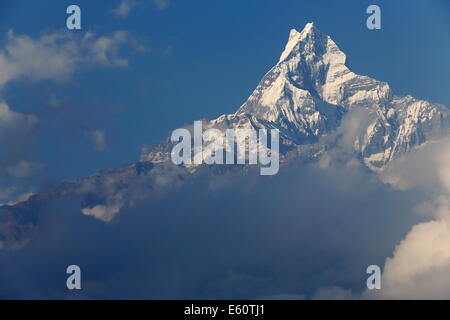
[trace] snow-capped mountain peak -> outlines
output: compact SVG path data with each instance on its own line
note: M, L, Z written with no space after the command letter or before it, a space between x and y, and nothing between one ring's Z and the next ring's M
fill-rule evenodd
M295 29L291 29L288 41L282 54L281 55L278 63L280 63L287 59L291 58L299 53L303 53L305 55L311 55L310 58L314 56L327 56L332 64L345 64L345 55L337 46L329 36L318 30L313 22L309 22L300 33Z
M344 140L340 136L344 131L346 145L369 169L381 169L390 161L414 148L448 133L449 112L446 107L410 97L396 97L387 83L354 73L346 65L346 56L329 36L323 33L312 23L308 23L302 31L291 30L288 41L279 61L266 74L244 104L233 114L224 114L213 120L201 122L203 129L215 128L223 133L227 129L278 129L281 141L280 152L280 171L284 164L315 161ZM169 139L158 147L143 147L140 162L113 169L63 185L47 195L42 193L32 201L65 196L69 194L78 194L85 199L82 212L106 221L112 218L121 207L137 201L139 197L130 186L137 182L148 186L152 192L162 191L175 185L181 184L198 168L221 174L222 170L233 169L240 170L239 167L208 166L199 168L195 165L175 166L169 161L172 145ZM348 116L355 121L343 121ZM354 112L363 116L354 117Z
M449 110L444 106L417 99L410 96L402 97L395 96L387 83L353 73L346 65L346 56L329 36L323 33L312 23L308 23L302 31L291 30L288 41L279 61L266 74L244 104L233 114L224 114L211 121L203 120L203 129L216 128L222 132L227 129L246 128L278 129L280 136L280 171L284 164L315 161L345 140L350 149L369 169L380 170L391 160L404 154L413 148L448 134L449 122ZM197 167L177 167L169 161L172 143L168 140L159 146L143 148L140 162L100 172L91 176L64 183L51 190L40 192L21 203L11 206L0 206L0 246L22 246L24 236L36 222L40 208L54 200L74 195L82 199L81 213L109 222L124 207L131 206L147 192L157 194L184 183ZM221 174L224 167L208 166L212 173ZM136 185L146 188L144 192L135 192ZM340 121L349 116L351 121ZM340 135L346 135L345 139L340 140ZM226 167L238 170L242 167ZM355 113L362 116L353 118Z
M448 132L448 111L446 107L408 97L396 97L387 83L365 76L356 74L350 70L346 64L346 55L330 37L322 32L312 22L307 24L301 32L292 29L285 47L278 62L266 74L248 99L234 114L221 116L211 121L205 121L204 126L222 129L231 128L254 128L279 129L281 142L285 146L284 150L291 150L304 145L320 143L322 137L332 132L340 126L342 117L353 110L364 110L368 117L361 125L354 137L355 152L370 169L382 168L386 163L428 140L437 138ZM148 150L142 154L141 160L151 160L154 154Z

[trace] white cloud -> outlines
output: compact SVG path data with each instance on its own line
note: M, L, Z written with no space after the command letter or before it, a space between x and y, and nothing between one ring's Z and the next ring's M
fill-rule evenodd
M442 219L423 223L415 225L405 238L396 248L393 257L386 260L382 280L382 290L381 294L383 298L450 298L450 250L450 227L447 220Z
M136 0L122 0L117 8L114 8L112 11L115 15L119 17L126 18L135 6L136 6L137 2Z
M119 213L121 209L121 205L116 204L116 205L109 206L103 205L97 205L91 208L88 207L81 210L83 214L95 217L96 218L105 222L110 222L115 216L115 215Z
M0 203L0 206L6 205L11 206L13 206L19 203L26 201L32 196L36 193L29 192L28 193L20 194L13 200L11 200L5 203Z
M120 67L124 67L128 66L128 59L119 57L118 52L121 48L124 45L130 40L130 36L127 32L123 31L116 31L111 37L103 36L98 38L92 33L87 33L83 40L86 44L87 50L88 53L93 54L89 57L93 62L100 63L105 66Z
M11 30L8 34L7 43L4 49L0 51L0 85L1 87L10 81L21 79L65 81L69 79L80 64L97 65L112 67L124 67L128 65L128 59L119 56L119 50L129 43L134 45L135 41L130 34L124 31L117 31L109 36L98 36L91 32L87 32L81 36L65 31L45 34L35 38L25 35L15 35Z
M28 115L17 112L10 109L9 105L4 102L0 102L0 134L4 134L16 129L17 128L21 128L21 130L28 129L36 125L38 121L36 117L32 115Z
M450 298L450 241L450 141L447 139L442 141L428 144L423 147L413 151L400 159L394 160L381 175L382 179L400 190L416 189L430 193L433 199L418 206L416 211L425 217L429 217L431 221L416 224L398 245L395 250L392 257L387 258L383 269L382 282L382 290L378 292L367 291L367 297L396 299L417 298L425 299L434 298Z

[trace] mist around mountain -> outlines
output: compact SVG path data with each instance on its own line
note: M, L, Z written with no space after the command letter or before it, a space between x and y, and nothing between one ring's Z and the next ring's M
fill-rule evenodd
M308 23L302 31L291 30L287 44L275 66L267 72L247 101L234 113L203 121L203 127L223 130L234 128L279 129L281 139L280 172L272 177L261 177L253 165L176 166L170 160L171 144L168 140L157 146L145 146L138 162L103 171L88 177L66 182L30 196L27 200L0 207L0 264L2 268L0 297L19 298L66 298L74 296L64 288L64 267L70 264L79 264L83 271L84 290L75 295L85 298L213 299L289 298L371 298L450 297L450 285L444 276L450 265L448 217L448 196L450 188L446 158L448 153L448 109L444 106L408 97L397 97L387 83L353 73L346 65L346 56L329 36L322 33L314 23ZM374 264L383 266L383 290L375 293L366 291L366 267Z

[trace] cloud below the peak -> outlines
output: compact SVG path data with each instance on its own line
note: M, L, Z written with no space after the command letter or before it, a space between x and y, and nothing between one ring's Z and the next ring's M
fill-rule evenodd
M111 199L99 195L102 204L85 206L67 199L48 207L29 245L18 251L21 262L0 251L0 262L13 278L13 267L39 256L43 262L50 256L58 259L50 269L45 271L46 275L22 272L34 290L9 283L6 287L11 296L60 297L64 293L57 290L58 268L64 266L65 261L76 261L86 275L101 272L101 278L86 276L82 296L86 298L215 299L271 297L311 298L316 297L351 296L350 292L364 291L366 277L365 270L368 265L381 263L418 219L410 213L415 204L405 200L413 197L410 192L393 190L378 181L375 176L356 166L347 164L322 168L310 165L281 170L277 176L261 177L256 170L218 175L208 171L194 175L177 186L168 186L168 169L158 165L150 171L149 178L128 184L128 192L108 193ZM131 197L136 198L131 206L122 204ZM328 287L343 287L347 289L321 289ZM33 262L35 269L40 269L39 262ZM181 173L174 169L174 176ZM99 190L94 184L91 190ZM7 271L0 275L9 276Z
M430 142L420 148L413 150L402 158L392 161L381 175L381 178L399 190L416 190L424 194L428 194L428 199L415 206L414 212L422 217L424 221L413 226L403 240L399 242L392 254L387 257L384 265L382 279L382 289L377 292L367 291L364 296L371 298L404 299L443 299L450 298L450 282L448 276L450 269L450 201L450 139L444 139L438 142Z

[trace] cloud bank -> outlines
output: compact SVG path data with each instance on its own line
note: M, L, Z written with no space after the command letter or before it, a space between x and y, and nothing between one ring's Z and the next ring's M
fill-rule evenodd
M430 143L423 147L413 151L406 156L391 163L382 175L383 179L399 189L406 190L416 189L423 193L429 194L429 200L421 203L415 207L415 212L423 216L427 221L414 225L404 239L399 243L391 256L387 258L383 269L382 290L375 293L371 292L366 295L374 298L405 299L450 299L450 282L448 276L450 268L450 140L446 139L442 141Z
M140 197L132 206L122 206L111 220L112 205L124 197L113 197L103 206L84 206L76 196L47 206L29 244L13 252L6 250L0 251L0 262L3 266L0 280L9 297L97 298L138 298L161 299L167 298L212 299L277 297L329 297L335 294L345 295L364 291L366 280L365 270L369 264L381 264L414 224L422 220L410 213L421 200L413 191L394 190L360 167L348 164L324 168L314 165L301 166L283 170L275 177L261 177L256 170L233 172L217 175L208 170L200 173L174 187L167 180L166 170L155 170L150 180L137 180L130 189L130 194ZM65 265L78 264L82 269L84 280L83 292L69 293L61 285L65 280ZM12 283L7 280L16 278L18 272L25 283ZM159 192L165 186L166 192Z

